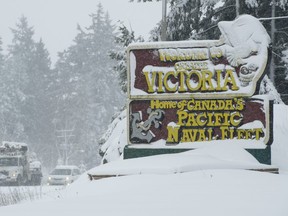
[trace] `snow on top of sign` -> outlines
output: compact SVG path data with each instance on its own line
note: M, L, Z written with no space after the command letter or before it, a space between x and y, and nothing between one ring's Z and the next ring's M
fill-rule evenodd
M194 47L203 47L221 45L219 44L223 43L218 40L189 40L185 41L167 41L149 42L136 42L129 45L127 49L128 49L128 52L131 49L152 49L156 47L161 48L168 48L166 47L172 48L187 47L191 47L191 43L192 45L193 43Z
M238 128L241 129L247 129L256 128L260 128L264 129L264 126L261 121L257 120L255 120L255 121L244 124Z
M129 60L130 63L128 67L130 68L129 69L128 71L130 71L130 86L133 88L131 89L135 89L133 85L135 82L135 72L131 72L136 70L136 59L135 55L131 52L130 51Z
M274 166L261 164L251 155L245 150L239 146L222 144L220 145L209 146L181 153L159 155L147 157L130 159L115 161L97 167L89 171L89 174L96 175L120 175L143 174L167 174L188 172L192 171L210 169L258 169L273 168Z
M150 65L146 65L143 69L143 71L149 71L147 72L154 71L158 71L156 70L163 72L164 74L169 72L170 71L174 71L174 67L159 67Z

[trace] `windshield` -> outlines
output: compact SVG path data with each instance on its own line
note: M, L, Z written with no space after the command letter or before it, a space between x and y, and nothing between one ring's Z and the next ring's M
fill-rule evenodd
M16 158L0 158L0 166L18 166L18 159Z
M71 170L69 169L56 169L52 171L51 174L52 175L71 175Z

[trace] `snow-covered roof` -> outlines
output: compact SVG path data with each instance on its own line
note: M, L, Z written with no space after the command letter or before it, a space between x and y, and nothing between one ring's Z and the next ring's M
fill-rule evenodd
M29 146L25 143L21 142L19 142L3 141L1 146L0 147L8 147L12 148L19 149L23 147L27 147Z
M0 146L0 154L4 155L17 156L25 155L27 153L28 149L28 145L26 143L16 142L3 141L1 145Z
M58 165L54 168L57 169L79 169L78 166L74 165Z

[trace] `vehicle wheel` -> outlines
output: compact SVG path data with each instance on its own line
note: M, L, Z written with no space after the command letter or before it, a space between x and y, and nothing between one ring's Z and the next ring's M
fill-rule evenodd
M22 185L29 185L28 176L25 174L23 177L22 181Z
M23 183L23 181L22 176L18 175L17 177L16 184L17 186L21 186Z
M33 185L41 185L41 179L40 175L36 175L35 177L34 175L33 181Z

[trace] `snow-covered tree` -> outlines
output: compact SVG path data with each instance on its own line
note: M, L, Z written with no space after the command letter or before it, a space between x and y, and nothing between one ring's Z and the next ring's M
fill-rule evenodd
M288 81L288 49L287 49L283 51L282 50L283 58L282 56L282 60L284 63L284 67L287 69L285 70L286 72L285 76L286 74L285 79L286 80Z
M29 142L33 147L39 156L40 154L42 160L49 161L52 153L53 153L53 145L50 144L55 142L54 135L54 126L52 120L53 113L54 109L53 102L54 99L51 93L54 89L50 89L50 84L54 82L53 72L51 69L51 63L50 59L49 54L41 38L38 42L35 42L35 49L33 57L33 68L29 74L29 90L32 97L28 99L29 111L27 115L31 120L31 127L29 131L27 130L26 132L29 138ZM47 151L51 153L47 155Z
M29 79L28 74L32 69L32 59L34 47L34 43L32 37L34 33L33 28L28 26L27 18L22 16L17 24L15 29L12 29L13 37L12 44L8 48L8 54L5 65L5 73L2 79L4 83L3 86L3 90L2 94L5 94L6 98L6 103L3 101L7 109L8 107L6 118L3 122L5 126L9 128L5 138L9 139L13 141L27 141L27 135L25 132L25 125L24 127L25 118L24 114L28 99L32 95L28 95L27 88L29 84ZM31 123L31 120L25 123L27 125ZM8 104L11 106L7 106Z
M106 163L111 161L117 159L122 156L124 146L125 148L127 138L126 138L126 110L120 112L115 114L111 122L108 127L107 131L103 134L99 140L100 147L100 153L102 157L101 163ZM119 27L117 36L115 36L115 48L110 50L110 57L118 62L113 68L118 75L121 88L124 93L127 93L127 55L126 51L129 44L137 42L142 42L145 40L140 36L136 37L133 30L129 31L127 27L121 24Z
M16 120L19 113L19 110L15 107L17 100L15 97L17 94L18 89L14 89L17 87L13 82L13 79L10 73L7 73L7 69L5 65L5 63L2 46L2 42L0 39L0 77L1 75L0 84L0 105L1 109L0 116L0 138L1 140L5 140L9 139L14 136L21 136L22 132L17 130L18 128L16 130L15 124L17 124L21 129L20 125L23 126L19 123L20 122ZM9 85L13 83L13 86Z
M100 162L100 156L97 157L99 147L97 141L101 133L103 133L110 121L111 116L124 104L124 98L119 88L117 75L112 69L115 61L110 58L108 53L114 46L115 28L112 24L108 14L104 12L102 5L98 4L96 13L90 14L91 24L85 28L78 27L78 32L74 40L74 44L64 51L59 54L59 59L56 64L56 72L58 75L58 82L55 87L58 91L56 97L58 102L57 109L54 121L57 131L69 130L73 130L73 137L71 136L69 141L69 145L73 150L70 155L70 161L78 162L83 159L88 168ZM63 139L59 138L58 143L63 143ZM80 152L85 152L79 158Z
M51 143L53 125L51 125L51 117L52 109L50 105L52 100L49 97L48 87L51 82L51 64L48 51L46 49L42 40L37 42L33 39L34 33L33 27L29 26L27 18L22 16L16 24L16 27L11 29L12 30L13 38L12 42L8 47L8 53L5 62L4 73L1 77L4 83L2 86L4 89L2 93L6 95L6 103L3 101L8 109L5 115L6 121L2 121L6 128L9 127L9 131L3 139L7 139L13 141L27 142L31 148L34 148L36 152L45 151L46 147Z
M126 56L127 56L126 50L129 44L136 42L142 42L145 40L140 36L136 38L134 32L135 31L129 31L129 30L126 26L122 25L120 25L118 34L115 38L115 43L116 45L114 49L110 51L110 57L115 60L117 61L117 63L115 67L114 65L114 69L117 73L119 77L119 83L123 92L126 93L127 91L127 60Z

